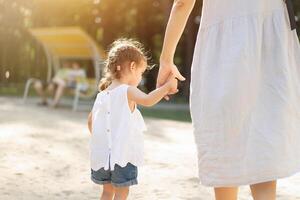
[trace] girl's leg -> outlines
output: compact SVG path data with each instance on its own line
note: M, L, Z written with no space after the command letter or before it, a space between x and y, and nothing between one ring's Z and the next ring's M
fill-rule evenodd
M103 186L103 190L100 200L112 200L115 192L114 187L110 184L104 184Z
M114 200L126 200L128 196L129 192L129 187L115 187L115 195Z
M215 199L218 200L237 200L238 190L238 188L236 187L221 187L219 188L214 188L215 194Z
M259 184L250 185L252 195L254 199L255 200L275 200L276 198L276 185L277 181L269 181L271 182L257 183Z

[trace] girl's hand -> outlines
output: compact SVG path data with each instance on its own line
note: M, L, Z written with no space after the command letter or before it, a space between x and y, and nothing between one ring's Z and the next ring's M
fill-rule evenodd
M178 92L178 88L177 90L178 85L178 81L174 75L170 75L168 78L167 82L166 83L168 86L169 90L168 94L174 94Z
M166 83L169 78L169 77L173 75L174 77L179 79L180 81L184 81L185 79L186 78L182 76L178 70L177 66L171 62L168 62L160 61L160 66L158 75L157 80L156 88L161 87L162 85ZM177 92L177 90L171 90L169 94L173 94ZM169 99L168 95L164 97L166 100L170 100Z

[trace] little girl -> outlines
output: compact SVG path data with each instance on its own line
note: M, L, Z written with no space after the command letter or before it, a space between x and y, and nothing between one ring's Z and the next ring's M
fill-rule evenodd
M129 191L129 186L137 184L137 167L141 165L143 161L143 132L146 128L143 118L140 112L137 108L137 104L144 106L152 106L159 102L162 98L168 95L177 93L177 79L171 75L167 82L163 85L150 93L146 94L137 88L142 78L143 74L147 68L147 59L143 51L142 45L135 41L127 39L121 39L114 42L108 54L106 65L105 77L100 81L99 92L94 103L92 110L88 118L88 126L91 133L90 151L91 153L91 178L94 183L103 185L103 192L100 200L113 199L123 200L127 198Z

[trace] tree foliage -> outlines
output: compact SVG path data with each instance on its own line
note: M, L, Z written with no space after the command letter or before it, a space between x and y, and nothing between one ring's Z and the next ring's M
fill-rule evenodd
M126 37L135 38L142 42L151 53L152 58L151 62L157 64L162 46L165 28L173 1L171 0L70 0L0 0L0 83L20 82L24 83L27 78L32 76L45 78L46 74L46 61L42 49L28 33L28 28L35 27L68 26L80 26L85 30L102 46L106 48L111 42L120 37ZM202 1L198 0L191 16L177 50L175 61L185 76L189 79L193 49L199 22L199 18ZM155 85L156 69L147 74L147 89L153 89ZM188 97L188 91L189 83L187 80L182 86L184 96ZM295 1L295 9L300 21L300 1ZM10 79L5 78L6 71L10 71Z

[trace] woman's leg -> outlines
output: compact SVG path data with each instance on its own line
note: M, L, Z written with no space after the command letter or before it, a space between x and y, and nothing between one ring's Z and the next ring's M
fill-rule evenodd
M112 200L114 196L115 191L113 186L110 184L104 184L103 186L103 190L100 200Z
M238 192L238 188L236 187L221 187L219 188L214 188L215 194L215 199L218 200L237 200Z
M254 199L255 200L275 200L276 198L276 187L277 181L269 181L271 182L267 182L250 185L252 195Z
M115 195L114 200L126 200L128 196L129 192L129 187L115 187Z

